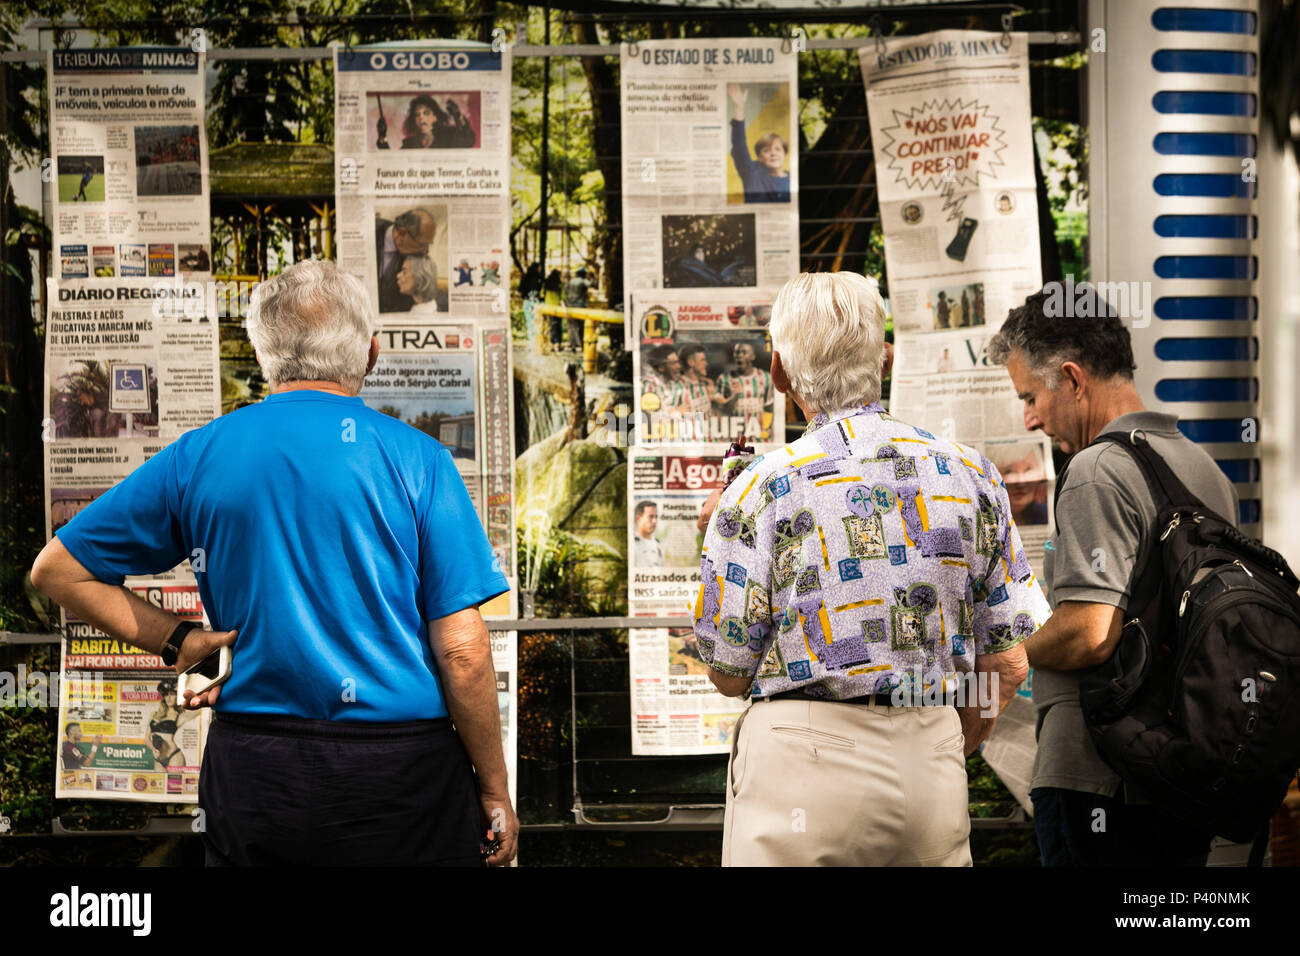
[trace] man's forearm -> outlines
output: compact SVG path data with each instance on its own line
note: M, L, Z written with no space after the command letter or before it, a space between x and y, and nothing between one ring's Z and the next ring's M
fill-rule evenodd
M151 653L157 653L179 622L178 618L150 604L123 587L104 583L95 579L56 538L52 540L39 557L33 569L33 584L70 613L116 639L124 641Z
M508 779L500 735L500 716L496 685L495 671L486 630L480 618L476 627L482 631L473 640L458 642L454 648L439 654L439 668L448 711L476 771L482 790L505 794L508 790Z
M1051 616L1024 644L1030 665L1057 670L1076 670L1096 666L1109 658L1118 641L1122 620L1122 611L1116 606L1086 602L1064 601L1058 605Z

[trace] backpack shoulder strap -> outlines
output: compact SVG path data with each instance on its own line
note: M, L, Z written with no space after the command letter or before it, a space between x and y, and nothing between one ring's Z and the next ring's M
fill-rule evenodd
M1089 446L1108 443L1122 447L1139 464L1155 503L1157 513L1170 506L1192 505L1209 511L1202 501L1190 492L1159 454L1155 452L1141 429L1135 429L1127 434L1119 432L1108 432L1097 436Z

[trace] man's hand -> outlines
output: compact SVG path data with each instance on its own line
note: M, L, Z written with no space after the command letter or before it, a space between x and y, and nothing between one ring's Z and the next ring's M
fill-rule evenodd
M485 861L492 866L506 866L517 853L518 822L508 797L507 773L501 742L500 717L489 635L476 606L428 622L429 635L449 714L475 770L484 832L505 825L497 834L502 846Z
M1020 644L1004 652L975 656L975 669L977 679L987 672L986 684L978 680L975 685L981 688L979 696L983 697L983 686L991 687L993 698L957 708L965 740L965 756L969 757L990 734L997 718L1009 704L1019 686L1028 674L1029 668L1024 645Z
M490 842L493 838L500 842L498 849L483 860L485 865L491 867L505 867L517 856L517 844L520 825L507 793L495 794L481 789L480 794L480 817L484 832L484 843Z
M175 667L178 676L224 646L234 647L238 634L237 630L218 632L195 628L187 633L181 647ZM184 693L184 709L193 710L214 705L220 696L221 684L197 694L187 689Z

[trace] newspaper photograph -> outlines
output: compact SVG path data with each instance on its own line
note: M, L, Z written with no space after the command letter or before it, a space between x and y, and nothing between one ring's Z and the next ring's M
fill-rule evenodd
M509 333L505 323L485 324L465 320L458 323L385 323L377 333L380 344L380 358L366 380L360 396L368 407L401 420L435 438L450 452L486 531L494 553L513 589L513 425ZM511 598L505 595L483 606L484 616L508 617Z
M511 62L508 49L494 52L488 44L420 42L335 50L335 169L339 266L363 279L379 315L426 322L434 316L485 317L507 313L509 283Z
M186 48L135 47L49 51L47 61L52 182L54 275L61 278L164 277L211 273L207 137L205 127L205 55Z
M889 39L883 53L874 45L859 49L874 151L891 309L898 334L1001 325L1009 309L1019 305L1041 286L1037 205L1033 159L1027 35L1013 32L1005 45L1001 33L948 30Z
M184 710L177 703L177 675L159 656L110 638L90 625L65 614L65 637L62 656L58 722L59 740L55 797L165 803L196 803L199 772L211 714L209 710ZM180 618L207 624L196 583L132 577L125 584L136 596Z
M637 290L734 287L778 287L799 272L798 213L797 53L777 39L730 38L644 41L622 45L621 60L624 256L624 286L629 296Z
M767 329L774 293L757 289L751 293L729 291L692 293L637 292L632 299L636 334L633 368L638 444L692 444L704 442L728 445L743 433L748 444L780 441L785 435L784 396L775 390L770 374L771 344Z

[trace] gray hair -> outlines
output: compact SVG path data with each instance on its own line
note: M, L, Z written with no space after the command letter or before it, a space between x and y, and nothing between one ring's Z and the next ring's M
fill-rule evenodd
M874 284L862 275L845 272L829 273L805 273L787 282L779 292L771 310L770 333L774 351L778 352L793 389L815 412L830 412L861 404L868 404L880 399L884 357L884 304Z
M428 256L407 255L403 263L409 270L413 279L412 296L417 302L427 302L433 300L436 294L437 276L436 268Z
M282 273L259 284L253 292L246 321L246 331L268 380L273 385L294 381L335 381L353 394L359 393L367 371L370 343L375 324L369 300L359 279L338 269L334 262L314 259L298 262Z

